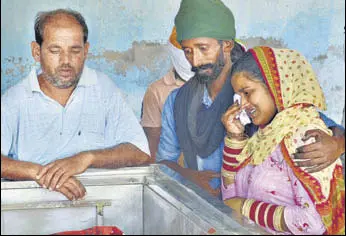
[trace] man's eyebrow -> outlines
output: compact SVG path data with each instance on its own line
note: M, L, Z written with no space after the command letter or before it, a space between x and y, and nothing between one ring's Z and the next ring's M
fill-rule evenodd
M53 45L48 46L49 49L54 48L62 48L58 45L53 44ZM84 48L82 46L78 45L75 45L73 46L70 47L74 49L79 49Z
M245 88L241 88L238 92L245 92L243 91L247 89L251 87L243 87Z
M60 46L54 44L49 46L47 47L49 48L60 48Z
M199 43L195 44L195 46L208 46L210 44L204 43Z
M209 44L207 43L197 43L195 44L192 45L196 47L205 46L209 46ZM189 47L182 47L183 50L187 48L191 48Z

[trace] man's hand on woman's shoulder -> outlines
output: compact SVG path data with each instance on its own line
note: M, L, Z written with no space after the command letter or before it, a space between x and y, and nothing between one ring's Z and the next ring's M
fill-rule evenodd
M298 161L294 162L300 167L308 167L304 170L310 173L312 173L320 171L327 167L336 161L345 151L345 136L331 136L320 130L314 129L316 130L310 130L306 132L302 140L305 141L313 137L315 138L316 142L298 148L293 158Z

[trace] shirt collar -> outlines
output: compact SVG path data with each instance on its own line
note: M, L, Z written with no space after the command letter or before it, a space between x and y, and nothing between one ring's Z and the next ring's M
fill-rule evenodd
M205 85L204 90L203 99L202 103L208 108L212 105L213 102L209 95L207 87Z
M86 66L85 65L79 82L78 83L77 87L89 87L96 84L97 80L97 75L95 71L93 70L92 70ZM42 73L42 69L40 68L38 69L34 69L30 72L29 77L30 84L32 92L42 92L38 80L38 75Z
M95 71L91 69L86 66L85 65L79 82L77 86L78 87L89 87L96 84L97 82L97 76L96 71Z
M38 80L38 76L41 72L43 70L39 69L34 69L30 72L29 77L29 79L32 93L33 92L41 92L40 86Z

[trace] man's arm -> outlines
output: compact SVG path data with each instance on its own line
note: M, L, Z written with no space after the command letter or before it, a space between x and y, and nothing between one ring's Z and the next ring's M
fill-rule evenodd
M161 129L161 127L143 127L145 133L147 137L149 143L149 147L151 155L154 161L156 157L156 152L157 152L160 139Z
M38 164L27 162L14 160L3 155L1 155L1 178L13 180L33 180L37 182L41 186L45 187L44 184L37 179L37 174L42 168L42 166ZM78 180L71 176L66 182L59 190L59 192L66 196L70 200L79 199L85 196L86 191L84 187Z
M148 155L132 144L126 143L125 144L121 144L114 147L102 150L96 150L83 152L68 158L58 160L49 164L42 168L38 175L38 179L41 179L45 186L52 190L59 189L65 182L68 178L74 175L83 173L88 167L101 168L117 168L150 164L151 159Z
M162 117L161 111L163 106L159 100L157 92L159 88L155 83L148 87L143 99L142 106L141 124L147 137L149 144L150 154L151 152L151 157L155 160L157 149L158 151L158 145L160 140L161 128L161 115Z
M330 136L320 130L313 130L307 131L303 140L307 140L312 137L315 137L316 142L299 148L294 156L298 161L296 162L297 166L304 167L308 167L306 170L307 172L312 173L322 170L327 167L331 164L335 162L341 155L345 153L345 131L342 126L338 125L333 121L324 115L325 114L320 113L321 117L325 123L333 132L333 136Z
M124 144L120 144L113 148L95 151L85 152L91 156L91 163L90 167L101 168L117 168L135 166L146 165L151 163L151 159L148 154L147 154L132 144L128 143Z
M174 104L177 91L173 91L167 98L163 108L162 117L162 121L161 119L162 125L160 135L156 157L156 162L169 161L167 162L177 163L180 155L181 151L178 138L176 134L175 126L174 113Z
M13 180L36 180L36 176L38 173L41 167L40 165L34 163L19 161L14 160L3 155L1 155L1 178L3 178Z
M194 183L214 196L218 196L220 194L220 190L219 188L215 189L212 188L209 183L211 179L216 178L220 178L220 174L213 171L198 171L188 168L184 168L182 167L178 164L174 162L170 161L161 161L160 163L164 164L170 168L177 172L186 179Z

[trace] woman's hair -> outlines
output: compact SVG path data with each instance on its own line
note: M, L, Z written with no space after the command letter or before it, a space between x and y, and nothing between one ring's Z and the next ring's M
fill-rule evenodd
M234 42L234 46L231 52L231 59L232 63L234 63L238 60L243 56L245 55L245 50L240 44L235 41Z
M246 52L243 56L238 59L232 66L231 77L232 77L237 73L243 72L247 72L249 74L254 78L262 82L263 83L265 83L263 76L260 69L251 52Z
M232 63L234 63L240 58L245 55L245 50L238 42L234 41L232 42L234 42L234 46L231 52L231 59ZM218 40L218 42L222 47L223 41L223 40Z

